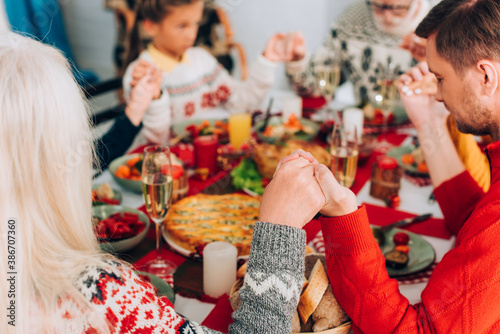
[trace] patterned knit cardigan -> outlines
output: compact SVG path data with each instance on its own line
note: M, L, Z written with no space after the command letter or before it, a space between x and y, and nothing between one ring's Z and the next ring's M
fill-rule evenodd
M94 308L93 314L84 313L70 300L63 300L58 312L59 319L55 333L101 333L97 324L104 316L111 333L177 333L181 334L196 333L216 333L211 330L186 319L177 314L167 297L158 297L153 286L139 278L133 271L115 263L111 263L109 268L88 268L80 277L75 285L92 304ZM230 333L291 333L293 313L296 309L302 285L304 273L304 254L306 237L304 230L267 223L258 222L255 226L251 251L244 285L240 291L241 308L233 314L234 323L230 326Z

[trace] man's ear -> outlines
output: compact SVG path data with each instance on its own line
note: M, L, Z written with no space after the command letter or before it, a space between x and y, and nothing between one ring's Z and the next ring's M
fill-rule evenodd
M145 19L142 23L144 31L152 38L154 38L158 32L159 28L159 25L156 23L148 19Z
M499 87L500 74L499 69L499 64L496 63L489 60L480 60L477 64L476 68L481 76L481 83L482 87L481 92L486 96L491 96L496 93Z

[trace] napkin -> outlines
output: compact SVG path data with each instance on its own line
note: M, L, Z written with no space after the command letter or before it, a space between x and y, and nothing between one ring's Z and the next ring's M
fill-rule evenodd
M381 226L384 226L403 219L416 216L416 215L406 212L364 203L369 218L370 224ZM405 227L402 228L414 233L445 239L450 239L452 235L451 234L446 227L443 219L431 218L429 220Z
M233 310L227 295L222 295L219 299L215 306L202 323L201 325L205 326L211 329L224 333L228 333L228 327L233 321L232 317L231 317Z

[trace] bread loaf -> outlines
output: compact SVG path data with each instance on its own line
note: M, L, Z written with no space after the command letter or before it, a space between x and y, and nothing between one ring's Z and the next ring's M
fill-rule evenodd
M321 261L318 259L312 271L308 281L309 282L307 286L301 296L298 305L298 310L302 323L306 323L309 318L312 314L320 302L324 294L328 287L329 283L325 270Z

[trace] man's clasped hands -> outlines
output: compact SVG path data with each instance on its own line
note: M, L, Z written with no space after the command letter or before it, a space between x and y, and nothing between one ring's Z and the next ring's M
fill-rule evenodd
M277 167L272 180L266 188L262 200L260 210L260 221L301 228L305 225L319 212L324 216L337 217L352 213L358 209L356 197L351 190L339 184L328 167L319 163L311 154L302 150L298 150L290 155L281 159Z

